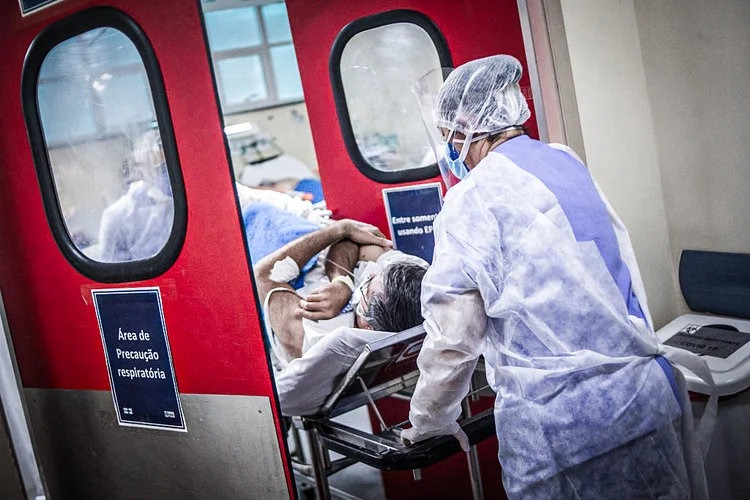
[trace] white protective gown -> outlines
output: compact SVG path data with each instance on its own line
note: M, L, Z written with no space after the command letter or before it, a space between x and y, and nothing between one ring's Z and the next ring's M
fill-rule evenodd
M446 434L461 435L456 421L478 357L485 355L489 383L497 394L494 411L504 485L509 498L690 498L701 498L706 491L699 456L691 448L684 451L680 428L683 405L687 431L692 429L689 402L676 398L681 375L674 377L660 353L669 357L652 330L641 279L627 232L584 167L572 154L522 136L502 144L447 193L442 211L435 222L435 255L423 282L422 299L427 337L418 360L421 376L412 400L410 417L413 427L402 434L409 442ZM595 213L607 223L611 243L606 264L601 241L580 241L568 217L588 220ZM529 159L535 168L558 169L558 195L572 201L565 209L545 182L510 159L514 156ZM619 278L630 278L617 283L609 266L619 269Z
M104 210L101 221L99 243L101 248L97 260L104 262L126 262L151 258L164 248L172 230L174 207L172 196L141 181L131 183L126 194Z

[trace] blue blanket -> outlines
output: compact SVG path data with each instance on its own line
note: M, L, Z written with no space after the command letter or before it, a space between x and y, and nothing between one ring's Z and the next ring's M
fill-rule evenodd
M251 260L253 264L297 238L318 230L318 226L302 218L263 202L254 202L243 210L243 218ZM304 276L317 263L317 255L301 269L300 277L290 283L296 290L303 286Z

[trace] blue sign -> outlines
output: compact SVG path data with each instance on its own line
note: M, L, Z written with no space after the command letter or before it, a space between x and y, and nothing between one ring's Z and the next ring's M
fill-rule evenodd
M120 425L186 431L182 409L174 373L159 288L141 288L92 290L93 298L105 353L114 403Z
M442 189L440 183L433 183L399 188L384 189L383 194L391 235L395 248L405 253L420 257L431 263L434 249L434 236L432 232L432 225L442 206Z
M20 0L21 9L24 15L39 9L50 4L55 3L60 0Z

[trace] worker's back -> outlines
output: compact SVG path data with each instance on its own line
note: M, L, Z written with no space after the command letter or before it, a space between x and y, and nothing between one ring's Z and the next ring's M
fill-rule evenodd
M488 318L485 356L490 372L488 377L497 393L496 412L500 452L506 472L532 483L620 446L680 417L680 407L670 379L655 358L659 344L645 318L645 296L636 297L631 282L641 282L636 269L628 269L620 255L633 255L627 238L619 238L610 219L614 217L599 194L585 167L572 156L525 136L509 140L487 156L463 181L447 193L443 210L436 221L436 234L444 240L471 243L461 248L462 271L478 286ZM423 292L423 303L441 294L441 287L427 275ZM460 251L443 242L436 246L435 264L454 255Z

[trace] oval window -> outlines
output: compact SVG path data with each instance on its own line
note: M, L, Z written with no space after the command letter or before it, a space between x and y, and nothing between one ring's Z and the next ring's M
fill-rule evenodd
M70 30L63 38L56 29L43 32L31 50L24 73L24 99L31 143L40 142L42 147L34 147L36 162L51 228L62 251L80 272L99 281L123 281L152 277L170 266L179 252L185 228L185 204L176 152L168 116L158 67L149 46L138 45L148 43L134 23L114 9L93 9L86 18L88 22L105 21L103 26L87 28L72 21L63 25Z
M358 20L344 28L335 43L332 53L331 70L339 117L347 148L355 164L367 176L377 181L393 183L424 179L437 175L434 158L411 87L421 77L433 68L452 66L445 41L438 29L426 16L414 11L392 11Z

